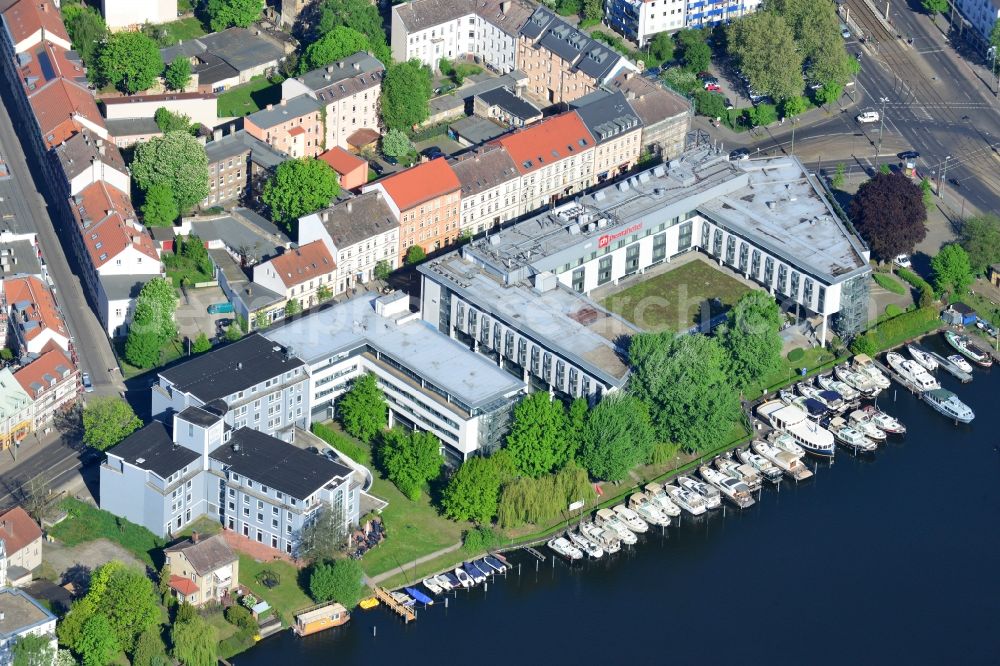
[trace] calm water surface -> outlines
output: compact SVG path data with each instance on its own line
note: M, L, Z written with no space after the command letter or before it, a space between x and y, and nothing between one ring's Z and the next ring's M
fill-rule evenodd
M833 466L820 465L817 476L797 487L784 481L780 493L766 488L761 502L741 513L728 509L654 535L612 559L569 567L561 561L541 563L519 552L510 556L523 570L479 588L419 612L418 620L406 627L385 609L356 612L349 626L300 640L285 631L233 660L237 666L405 663L548 664L622 663L652 660L671 663L854 664L983 664L1000 662L1000 367L990 371L976 370L974 383L963 386L941 372L941 381L974 409L978 418L969 426L956 426L895 385L881 396L878 405L904 421L910 431L866 460L839 450Z

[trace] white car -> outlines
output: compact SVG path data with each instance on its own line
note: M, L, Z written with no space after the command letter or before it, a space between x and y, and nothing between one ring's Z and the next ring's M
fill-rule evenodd
M857 122L862 123L872 123L879 122L880 116L877 111L864 111L856 117Z
M902 268L911 268L912 264L909 256L905 254L902 254L895 257L894 262L896 265Z

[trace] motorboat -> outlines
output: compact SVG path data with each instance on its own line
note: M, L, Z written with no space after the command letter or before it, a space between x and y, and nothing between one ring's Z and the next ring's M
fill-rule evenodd
M415 601L427 606L434 604L434 600L430 597L418 589L413 587L407 587L405 588L406 593L412 597Z
M701 465L698 472L705 481L718 489L724 498L728 500L741 509L749 507L755 503L750 488L743 482L707 465Z
M973 363L981 367L990 367L993 363L993 359L989 352L982 349L975 344L969 336L962 335L946 329L944 336L949 345Z
M975 417L973 410L965 404L953 392L943 389L938 389L925 392L920 396L938 412L956 421L963 423L970 423Z
M763 478L775 484L781 481L783 474L781 469L762 456L754 452L749 448L737 450L737 456L739 460L746 464L751 466L759 472Z
M891 368L899 374L902 378L922 392L940 388L938 380L931 375L926 369L914 360L904 358L901 354L894 352L889 352L886 356L887 362Z
M849 421L850 425L858 430L867 437L877 443L885 441L887 437L886 432L879 428L873 421L867 413L861 410L854 410L849 417Z
M473 564L488 577L491 577L500 570L495 568L488 564L485 558L480 558L474 561Z
M439 583L435 577L427 578L422 581L423 586L429 590L432 593L436 595L442 594L445 591Z
M805 382L800 382L797 388L804 398L816 400L827 410L832 411L838 411L844 407L844 401L841 395L835 391L820 389Z
M757 414L773 428L784 431L792 437L795 443L808 453L821 457L833 457L835 453L834 439L831 433L807 417L805 413L796 407L789 405L783 405L780 401L772 400L758 405Z
M822 389L827 390L834 391L840 394L845 402L853 402L860 398L860 392L856 389L845 382L836 379L832 374L817 376L817 383Z
M973 370L972 365L960 354L953 354L946 357L952 363L960 370L966 373L971 374Z
M780 450L761 440L752 440L751 445L753 451L767 459L777 467L785 474L794 480L799 481L806 479L812 476L812 472L803 464L801 460L792 456L786 452Z
M482 571L472 562L463 562L462 569L467 573L475 585L486 581L488 577L486 573Z
M675 517L680 515L681 509L674 503L666 492L661 484L653 482L645 484L645 492L648 498L655 504L669 517Z
M870 357L864 354L858 354L853 358L854 370L858 373L868 377L880 391L889 388L891 384L890 379L884 374Z
M715 487L687 476L679 476L676 480L680 487L698 495L704 500L706 508L711 509L720 508L722 500L720 491Z
M834 417L830 422L828 426L835 439L844 446L857 452L869 452L874 451L877 447L876 443L867 437L859 430L849 425L846 420L841 417Z
M873 406L867 406L860 411L864 412L877 427L887 433L901 435L906 433L906 427L897 419Z
M727 455L716 458L715 463L717 469L722 472L746 484L753 493L761 488L763 484L763 478L759 471L751 465L745 463L741 463Z
M777 448L788 452L797 458L802 458L805 454L805 449L796 443L794 438L788 433L783 431L776 430L771 432L768 438L769 443Z
M453 575L458 579L459 583L462 587L467 588L474 586L475 583L473 579L465 570L460 567L456 567L453 571Z
M592 522L581 522L578 528L581 534L595 544L601 547L606 553L611 554L619 552L621 545L621 539L614 530L602 527Z
M913 359L928 371L933 372L939 368L939 363L932 355L915 344L911 343L906 346L907 350Z
M398 591L394 591L390 592L390 596L398 603L404 606L413 607L416 603L415 599L406 594Z
M787 389L779 389L779 398L784 404L788 405L795 404L797 397L791 390Z
M613 509L614 512L626 527L636 533L643 533L647 532L649 528L649 524L634 511L630 509L623 504L618 504Z
M509 566L497 558L491 555L482 558L484 562L492 568L498 573L502 573L506 571L509 567Z
M595 515L595 520L598 525L613 530L624 543L628 545L636 544L637 540L636 534L629 529L618 517L611 509L603 508L597 511Z
M452 582L452 577L450 577L446 574L440 574L433 578L441 588L443 592L447 592L453 589L458 586L457 579L454 585Z
M881 390L867 374L863 374L849 368L845 363L834 368L834 374L837 379L846 383L864 395L869 396L874 396Z
M697 516L705 513L707 509L704 499L699 495L683 488L671 485L665 485L665 490L674 502L684 510L693 515Z
M577 532L567 531L566 536L572 544L588 556L594 559L598 559L603 556L604 552L602 548Z
M463 587L462 583L459 579L454 573L450 572L444 572L437 577L447 582L451 587L445 589L457 589Z
M670 518L654 503L642 492L637 492L632 495L629 500L629 507L641 518L651 525L666 527L670 525Z
M569 560L574 561L579 560L583 558L583 552L564 537L558 537L547 542L548 547L557 554Z

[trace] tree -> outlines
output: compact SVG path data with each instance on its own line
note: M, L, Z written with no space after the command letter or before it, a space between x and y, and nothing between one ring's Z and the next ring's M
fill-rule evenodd
M596 24L596 23L600 22L603 16L603 3L599 0L582 0L583 10L583 16L581 17L584 21Z
M55 657L55 651L48 636L42 635L25 634L16 640L13 646L11 666L51 666Z
M988 39L990 45L1000 49L1000 21L994 23L989 36L989 41Z
M318 287L316 293L316 297L318 302L323 302L328 300L332 298L333 294L331 289L328 285L324 284Z
M401 158L409 154L413 147L407 135L403 131L394 128L389 130L381 139L381 149L383 154L390 157Z
M445 516L458 521L473 521L480 525L489 525L497 511L501 486L501 478L500 473L492 459L476 456L465 461L451 478L443 493L441 504Z
M260 310L254 316L254 328L258 330L263 329L269 326L271 322L269 311Z
M313 15L304 23L312 28L310 34L305 36L304 43L309 43L329 33L339 26L348 27L364 35L374 56L384 64L389 64L392 58L387 43L382 18L377 5L363 0L321 0L312 6Z
M843 87L837 84L826 82L821 85L821 87L812 93L817 104L822 105L828 105L836 101L843 93Z
M41 476L35 476L19 486L16 491L15 496L21 507L40 525L52 512L52 495L50 486Z
M780 366L782 342L779 332L782 318L777 302L765 291L751 290L741 297L727 315L727 324L718 337L729 356L728 371L732 385L744 392Z
M927 210L923 203L920 187L900 173L887 174L877 173L875 177L861 185L849 208L850 214L858 231L867 242L875 256L884 262L900 254L909 254L926 235Z
M512 429L507 437L507 447L518 470L528 476L537 477L559 469L568 461L569 444L567 440L568 424L566 413L561 402L552 400L546 391L538 391L524 398L514 409Z
M711 63L711 48L706 44L705 34L699 30L686 28L676 32L676 39L680 49L679 57L689 72L696 72L708 70Z
M324 507L319 511L318 515L304 526L301 530L299 552L303 558L316 561L332 558L344 548L347 533L344 528L342 517L328 507Z
M135 413L127 402L117 397L100 397L89 400L82 413L82 419L84 432L83 443L100 451L104 451L116 445L130 434L142 426L142 422Z
M302 158L282 162L275 170L274 174L265 184L261 198L270 208L275 219L283 224L288 230L292 230L295 222L298 218L327 206L340 192L336 173L329 164L316 158Z
M291 298L286 302L284 310L286 316L292 316L301 312L302 310L301 304L297 298Z
M226 342L234 342L240 340L243 336L245 334L242 328L235 322L227 327L224 335Z
M124 355L127 362L134 367L142 369L153 368L159 364L162 345L161 337L156 331L146 326L134 325L129 331L125 344ZM136 306L136 318L133 323L140 322L139 314L148 311Z
M941 14L947 13L949 11L950 7L948 0L921 0L921 4L925 11L932 15Z
M841 189L845 182L846 165L842 161L836 164L834 176L831 181L831 186L835 189Z
M749 77L751 85L756 91L769 95L778 101L801 94L803 90L802 69L802 54L798 49L791 29L781 16L765 11L741 17L731 24L728 35L731 52L737 57L742 71Z
M974 280L973 274L968 255L961 245L954 242L945 246L932 258L931 263L935 288L940 293L950 290L953 294L962 295Z
M398 129L404 131L426 120L429 115L429 102L432 90L432 78L430 70L415 59L409 61L390 65L383 79L380 111L385 126L390 129Z
M121 648L110 622L105 615L98 613L93 615L84 623L80 640L75 650L81 655L84 666L105 666L110 663Z
M384 429L387 423L388 409L383 392L378 386L377 381L374 375L367 373L354 380L352 387L338 401L337 410L342 425L348 433L365 443L369 443L377 433Z
M806 99L801 96L795 96L783 100L781 104L781 115L785 118L792 118L804 112L808 107Z
M962 225L960 242L968 255L971 269L975 275L984 275L990 266L1000 262L1000 218L991 213L966 219Z
M421 245L413 245L408 250L405 257L406 264L411 266L416 265L426 260L427 256L426 252Z
M388 280L389 276L391 275L392 269L390 263L386 260L378 260L374 269L374 274L377 279L384 281Z
M306 48L299 64L299 68L301 73L316 69L345 58L357 52L369 52L371 48L368 38L360 32L345 26L337 26Z
M158 627L152 627L141 633L137 641L135 649L132 656L132 666L153 666L158 663L160 659L166 657L166 648L161 637L160 632Z
M582 398L575 398L569 406L567 416L567 426L568 458L574 459L582 441L585 426L589 411L589 405L586 399Z
M170 63L167 67L164 74L164 79L168 88L178 91L182 91L187 87L191 80L192 76L192 70L190 62L186 57L178 54Z
M156 344L158 349L169 340L176 336L177 331L174 315L178 301L176 290L168 279L158 277L152 279L144 285L136 299L136 304L129 330L129 337L148 335Z
M208 162L204 147L189 132L171 131L162 136L154 137L149 141L141 143L135 148L134 158L130 166L133 178L140 189L147 192L156 184L166 185L172 191L179 210L183 213L190 210L208 195ZM129 35L135 33L115 33Z
M726 106L724 97L720 94L701 89L695 92L695 104L697 112L701 115L713 118L718 118L726 115Z
M363 572L358 561L351 559L340 559L332 562L321 562L314 566L309 578L309 586L310 596L317 602L337 601L349 609L353 609L359 602L364 592Z
M922 200L926 208L929 210L934 206L934 195L933 188L928 178L925 177L921 179L919 186L921 190Z
M112 85L121 92L128 95L146 90L153 86L163 70L163 66L157 43L141 32L126 32L114 32L100 45L97 57L96 76L99 86Z
M193 342L192 344L191 351L196 354L203 353L211 349L211 343L205 332L200 332Z
M209 18L209 24L213 32L221 31L234 26L246 28L259 19L264 8L265 0L207 0L205 11Z
M750 109L751 118L754 125L759 126L767 126L777 121L777 111L775 106L771 104L761 103Z
M661 64L673 60L674 54L674 44L670 33L666 32L662 32L655 35L649 43L647 47L651 63Z
M175 622L171 631L171 641L173 645L173 656L186 666L215 666L218 661L218 642L216 629L200 616L196 614L191 618L182 622Z
M654 442L654 435L647 406L639 399L626 393L615 393L607 396L592 409L584 429L583 442L580 453L580 462L594 478L609 481L618 481L626 478L630 469L649 458Z
M409 432L397 427L383 433L378 451L379 457L388 478L405 495L413 501L417 500L425 483L437 477L443 462L439 441L433 433L425 431Z
M191 118L184 114L174 113L165 107L160 107L155 111L154 120L160 130L164 133L175 131L190 132L192 128Z
M702 451L718 445L728 434L740 411L738 397L727 375L728 357L717 340L698 334L677 336L668 331L659 333L644 333L632 337L629 350L630 361L634 369L629 385L632 393L644 401L649 408L651 419L660 441L679 444L691 451Z
M174 196L169 187L161 183L157 183L146 192L142 206L143 220L147 227L170 227L180 214Z
M103 17L98 10L93 7L83 4L74 4L64 3L62 7L62 16L73 48L87 67L94 68L96 64L96 57L102 41L107 37L107 27Z

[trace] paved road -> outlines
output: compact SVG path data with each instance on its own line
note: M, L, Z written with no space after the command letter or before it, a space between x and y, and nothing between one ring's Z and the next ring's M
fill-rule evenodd
M3 452L0 456L0 510L4 510L21 502L24 487L31 479L37 479L55 493L60 487L78 483L82 465L92 465L98 462L101 456L96 452L84 449L59 434L37 440L34 436L30 436L21 444L18 460L14 461L8 452Z

